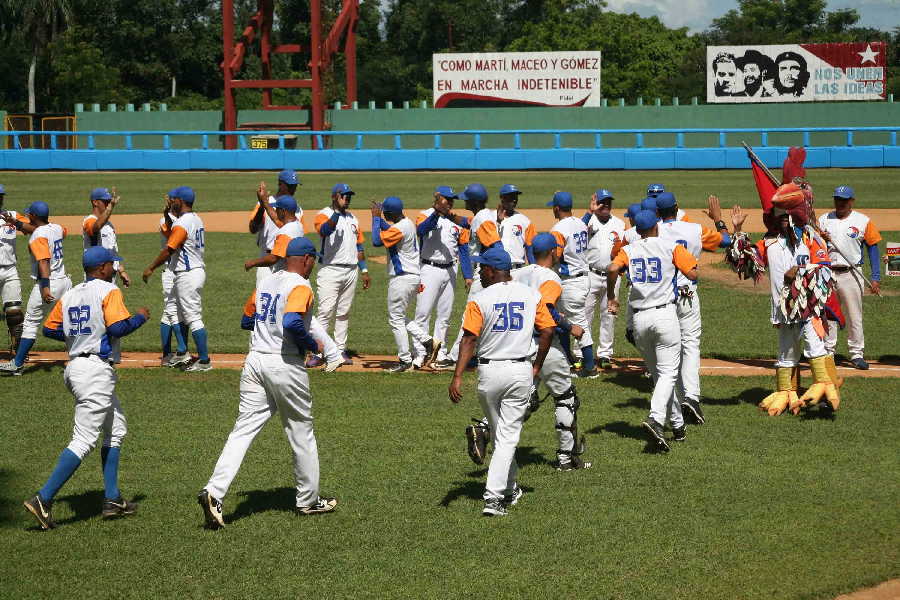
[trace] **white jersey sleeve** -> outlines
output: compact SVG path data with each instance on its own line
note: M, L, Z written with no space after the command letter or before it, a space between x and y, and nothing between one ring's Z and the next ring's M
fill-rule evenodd
M586 258L588 246L588 233L587 226L579 219L573 216L569 216L557 222L551 230L559 243L563 246L562 255L559 265L559 274L563 276L575 276L586 273L588 269Z
M418 245L418 238L415 224L408 218L404 218L380 233L382 241L387 250L388 256L387 267L389 276L420 273L420 261Z
M5 267L13 266L17 264L16 243L17 229L12 225L8 224L4 221L0 219L0 268ZM3 211L10 215L14 220L19 220L21 216L14 211Z

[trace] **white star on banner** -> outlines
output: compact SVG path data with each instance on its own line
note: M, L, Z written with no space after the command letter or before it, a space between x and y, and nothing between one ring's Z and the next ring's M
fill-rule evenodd
M866 50L862 52L857 52L861 57L861 64L863 65L870 61L874 64L877 64L875 57L881 53L872 51L871 47L868 43Z

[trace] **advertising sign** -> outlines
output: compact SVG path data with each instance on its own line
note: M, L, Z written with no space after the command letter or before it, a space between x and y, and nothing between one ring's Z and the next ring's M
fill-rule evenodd
M433 54L433 95L435 108L445 107L499 104L549 106L599 106L601 97L600 81L601 51L576 51L569 52L474 53L468 54Z
M885 99L886 90L886 46L884 42L857 43L801 44L749 46L707 46L707 103L745 103L867 100Z

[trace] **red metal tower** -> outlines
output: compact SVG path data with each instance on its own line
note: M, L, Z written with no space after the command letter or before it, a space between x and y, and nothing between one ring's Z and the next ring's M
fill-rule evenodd
M344 38L343 49L346 59L346 82L347 104L354 102L357 97L355 30L358 19L358 0L343 0L342 9L326 38L322 42L322 21L321 0L310 0L310 44L305 48L299 44L287 44L271 45L271 34L273 19L273 0L257 0L257 12L251 17L249 25L244 29L238 42L234 38L234 13L233 0L222 0L223 39L224 119L225 130L233 131L238 127L234 93L237 88L262 89L262 109L271 110L291 110L310 109L311 121L302 128L323 131L325 110L322 74L329 67L334 56L339 52L342 38ZM310 79L272 79L271 54L299 53L305 49L309 50L311 57L309 64L311 75ZM272 89L285 89L289 88L309 88L312 98L310 107L272 105ZM244 80L237 78L243 65L244 56L258 35L259 39L259 54L262 64L262 79ZM226 136L225 148L233 150L236 146L235 136Z

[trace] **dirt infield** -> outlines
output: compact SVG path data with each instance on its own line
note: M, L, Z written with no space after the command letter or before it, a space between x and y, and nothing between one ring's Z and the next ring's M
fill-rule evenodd
M207 232L243 233L248 232L249 211L206 212L201 214ZM115 214L113 220L118 234L151 233L158 231L159 214ZM900 209L867 209L866 213L881 231L893 231L900 230ZM539 231L549 231L555 222L550 209L527 209L522 211L534 224ZM747 232L758 233L765 231L762 221L762 211L758 209L747 209L748 218L744 228ZM81 230L82 216L60 216L52 220L72 231ZM364 207L357 207L355 211L364 232L370 231L371 225L368 210ZM704 215L700 209L690 209L686 211L692 221L703 224L710 224L709 218ZM308 210L303 219L306 231L312 230L313 212ZM622 218L624 210L613 210L614 214ZM411 215L417 214L417 209L406 211ZM583 214L580 210L576 210L577 215ZM465 210L460 213L468 214Z
M893 579L874 587L864 589L837 597L835 600L897 600L900 596L900 579Z
M774 359L739 359L733 360L701 359L701 375L746 376L773 375L774 371ZM359 355L353 357L353 364L341 367L341 372L377 372L396 363L396 357L384 355ZM883 378L900 377L900 364L873 362L868 371L861 371L851 367L839 366L838 371L842 377L867 377ZM120 368L160 368L160 356L154 353L124 352ZM30 354L26 369L31 365L63 364L67 359L65 352L34 352ZM245 358L245 354L212 354L211 359L215 368L238 369L242 368ZM641 359L633 358L613 359L613 368L607 372L636 373L643 372ZM442 373L431 369L426 369L421 372L434 373ZM804 376L811 377L809 370L805 369Z

